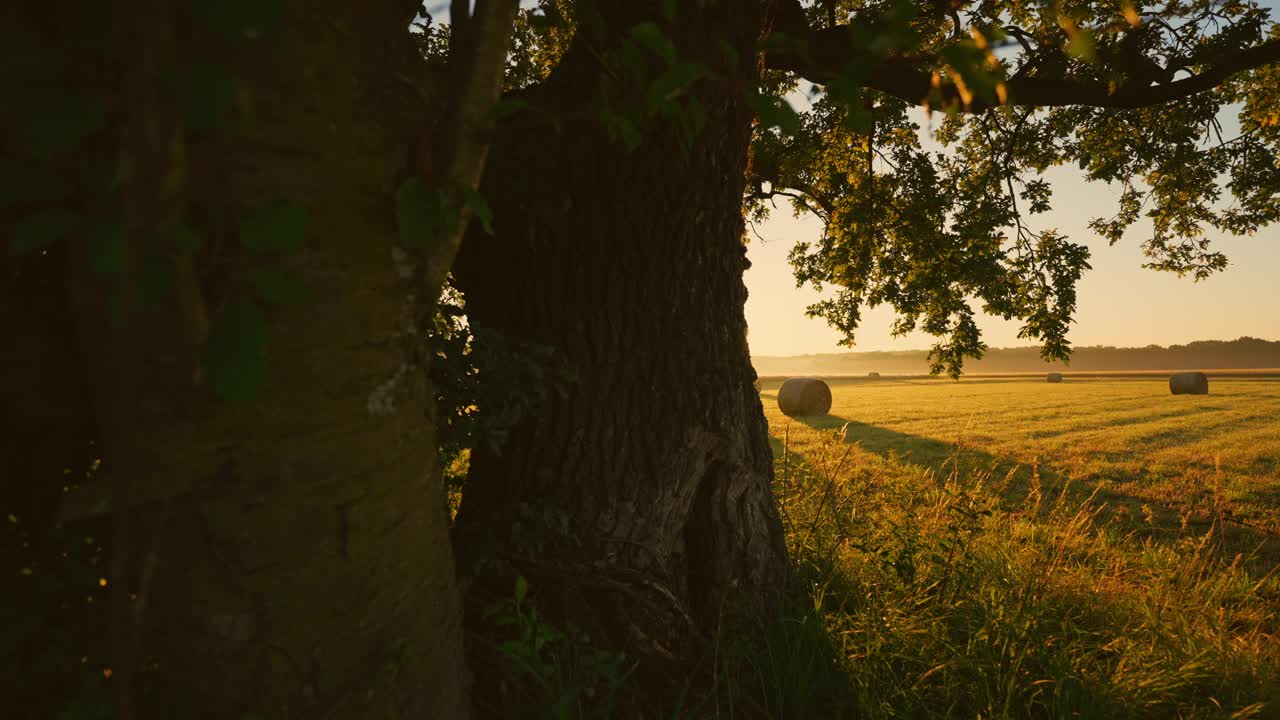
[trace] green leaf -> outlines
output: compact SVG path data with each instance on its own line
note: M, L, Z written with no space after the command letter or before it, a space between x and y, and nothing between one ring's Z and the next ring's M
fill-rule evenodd
M674 64L676 60L676 51L673 43L656 23L644 22L632 27L630 33L634 40L661 58L668 64Z
M518 576L515 581L514 592L515 603L518 605L522 603L527 595L528 587L526 579L522 576Z
M686 112L685 116L687 120L691 138L696 137L705 127L707 122L708 116L704 105L698 97L691 97L686 105Z
M798 132L800 125L799 117L793 108L784 99L752 91L747 94L747 103L757 115L762 126L767 127L778 127L787 134Z
M475 217L480 223L486 233L492 234L493 230L493 212L486 199L480 192L473 188L467 188L465 191L466 205L470 208Z
M49 248L72 231L77 225L79 221L75 215L64 211L46 211L26 218L18 223L14 229L8 245L10 256L20 256L34 253Z
M252 399L266 377L265 347L266 341L266 324L260 309L251 301L244 300L232 303L222 308L211 325L206 355L206 368L210 387L227 402L244 402Z
M943 50L943 56L960 77L971 93L987 102L996 102L995 89L1000 80L999 76L988 67L985 55L976 48L964 46L953 46Z
M1097 59L1097 51L1096 40L1092 31L1086 28L1080 28L1070 34L1069 40L1065 49L1068 54L1088 63L1094 63Z
M624 43L611 54L610 58L616 65L617 79L622 81L624 85L628 83L639 85L646 83L650 74L650 67L649 58L640 44L634 42Z
M245 248L258 253L285 252L298 250L303 247L305 236L307 214L304 208L290 201L277 201L260 206L243 219L240 224L240 241Z
M863 135L868 135L874 128L874 118L872 113L863 102L857 102L847 106L843 125L856 133Z
M850 62L826 85L827 92L833 100L847 107L864 105L865 92L864 85L871 66L871 62Z
M428 187L421 178L414 176L405 180L396 192L395 203L400 243L407 248L422 249L429 247L447 226L458 222L458 213L456 209L448 208L443 194Z
M641 131L637 124L629 118L606 107L602 107L599 111L600 121L609 135L611 140L622 143L627 150L633 150L638 147L642 139Z
M306 287L300 279L281 268L266 266L254 268L248 280L259 298L268 303L278 305L289 305L298 304L305 301L307 297Z
M741 56L735 47L724 39L720 39L717 44L719 50L729 67L736 67Z
M680 63L672 66L655 78L648 89L648 101L651 112L661 104L671 99L690 84L707 73L706 67L697 63Z

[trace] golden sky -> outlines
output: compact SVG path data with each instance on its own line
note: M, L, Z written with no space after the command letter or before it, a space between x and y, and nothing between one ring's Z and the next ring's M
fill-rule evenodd
M1216 246L1229 256L1229 269L1202 282L1142 268L1141 243L1150 224L1138 222L1122 242L1111 248L1086 227L1090 218L1114 214L1119 190L1085 182L1075 167L1053 169L1047 176L1054 187L1054 211L1032 218L1037 228L1053 227L1090 247L1092 269L1080 280L1076 321L1070 336L1074 345L1144 346L1150 344L1170 345L1205 339L1229 340L1245 335L1280 341L1280 227L1271 226L1248 238L1209 232ZM747 251L753 266L745 275L750 295L745 308L752 355L787 355L850 351L837 345L839 335L821 320L806 318L803 309L819 296L809 287L797 289L785 256L797 240L817 240L820 224L812 218L793 219L788 207L780 203L769 222L756 228L765 241L752 237ZM893 312L884 306L865 312L855 351L923 349L933 344L930 336L919 334L894 339L889 333ZM1032 344L1017 338L1019 324L985 316L979 319L988 346L1005 347Z

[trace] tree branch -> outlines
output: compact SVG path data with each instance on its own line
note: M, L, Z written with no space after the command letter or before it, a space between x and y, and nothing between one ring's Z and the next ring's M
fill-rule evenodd
M749 192L745 195L747 200L771 200L776 197L787 197L802 205L805 209L825 221L830 217L831 207L817 197L801 190L793 191L772 189L768 191Z
M1114 88L1101 81L1064 74L1052 76L1039 73L1031 76L1017 75L1007 81L1008 101L1011 105L1045 107L1076 105L1115 108L1141 108L1181 99L1214 88L1236 73L1280 62L1280 40L1272 40L1241 51L1224 52L1189 77L1160 84L1128 84ZM785 13L786 24L775 29L805 41L802 48L781 48L765 53L767 68L794 72L814 84L824 85L834 79L852 62L877 62L864 57L854 48L847 25L819 30L797 26L794 13ZM959 91L948 85L936 90L932 85L933 72L944 65L940 58L899 56L880 59L863 85L914 104L924 104L932 93L941 93L943 104L960 103ZM987 109L992 105L976 97L966 110L973 113ZM798 0L785 0L784 4L798 4Z
M469 20L468 51L471 55L468 75L459 89L456 111L449 139L452 152L443 179L444 190L451 195L450 199L460 210L460 219L427 254L421 285L432 299L438 293L454 260L471 214L470 207L462 202L461 192L478 188L488 154L489 140L481 131L484 116L500 98L504 70L518 4L518 0L478 0L474 14Z

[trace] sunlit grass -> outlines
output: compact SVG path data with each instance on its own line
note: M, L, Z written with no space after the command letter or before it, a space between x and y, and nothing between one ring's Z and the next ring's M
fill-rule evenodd
M833 406L829 417L803 422L789 420L778 412L773 397L778 381L765 381L761 395L775 436L790 422L794 450L802 455L820 436L818 430L838 427L850 421L849 439L874 455L897 452L905 462L937 468L958 445L974 456L1030 465L1037 462L1046 476L1086 484L1105 481L1112 500L1120 494L1138 503L1152 502L1208 520L1205 497L1219 484L1230 503L1226 509L1236 522L1280 533L1280 378L1214 377L1208 396L1171 396L1163 377L1069 377L1060 385L1044 383L1043 378L977 378L955 382L944 380L832 380Z
M822 627L806 631L808 657L789 666L772 663L756 643L746 664L764 678L754 706L775 717L801 717L796 687L811 698L806 706L852 717L1107 718L1280 717L1280 579L1275 532L1280 528L1280 380L1216 380L1208 397L1173 397L1157 379L1070 379L1060 386L1037 381L851 381L834 383L831 417L799 421L781 417L771 396L778 383L765 382L762 393L775 445L777 487L789 548L813 608L786 619L793 637L806 617Z

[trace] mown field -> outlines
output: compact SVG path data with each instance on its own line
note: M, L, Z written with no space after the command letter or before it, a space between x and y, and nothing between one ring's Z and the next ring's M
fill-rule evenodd
M775 717L881 717L1280 718L1280 376L1213 376L1208 396L1171 396L1164 376L1069 376L1063 384L1048 384L1040 377L832 380L833 408L827 417L795 419L782 416L776 404L777 379L764 379L761 393L775 450L778 495L791 552L815 609L786 632L760 631L774 669L754 669L766 687L760 709Z
M958 381L939 379L832 379L833 405L830 416L805 422L790 420L776 410L776 389L781 379L764 382L762 394L773 435L779 439L790 422L794 449L801 454L826 431L848 424L848 440L868 452L921 466L938 467L960 447L971 464L999 460L1039 466L1043 476L1092 484L1103 482L1111 497L1163 505L1173 511L1191 513L1191 520L1211 520L1215 488L1225 494L1225 511L1238 523L1280 533L1280 377L1230 374L1213 378L1210 396L1171 396L1165 375L1068 376L1063 384L1046 384L1042 376L969 378Z

